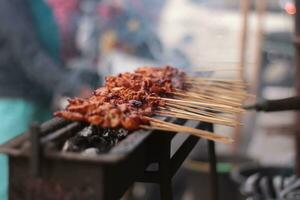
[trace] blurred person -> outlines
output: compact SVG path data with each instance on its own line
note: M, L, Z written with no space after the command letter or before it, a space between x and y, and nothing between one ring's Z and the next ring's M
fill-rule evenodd
M79 56L79 52L76 46L75 41L75 37L78 27L78 20L80 19L79 0L47 0L47 2L51 8L53 12L54 17L57 23L59 32L60 33L61 43L61 54L63 58L63 59L68 61Z
M62 66L60 51L60 39L57 27L50 8L45 0L5 0L0 2L0 121L0 145L13 138L26 130L31 121L41 122L51 117L50 106L54 96L61 95L65 95L69 96L73 95L86 96L90 90L88 84L81 80L80 73L72 73ZM0 154L0 199L4 200L8 198L7 194L8 184L8 165L6 156Z
M104 0L99 3L97 10L100 17L101 39L101 53L105 55L114 49L118 49L136 56L145 58L156 59L152 51L154 49L156 50L161 48L160 39L157 32L160 16L166 0L155 0L151 1L145 0Z

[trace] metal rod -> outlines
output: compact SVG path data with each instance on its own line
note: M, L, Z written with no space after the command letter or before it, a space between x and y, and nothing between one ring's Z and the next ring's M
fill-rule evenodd
M214 200L218 200L218 181L216 165L215 145L215 142L211 141L208 141L209 155L210 169L211 191L211 199Z
M240 1L241 7L242 20L241 27L240 38L239 61L239 66L238 64L239 71L238 78L241 78L239 79L244 80L244 72L246 57L247 38L248 34L248 18L250 6L250 0L242 0L244 1Z
M219 198L218 181L217 166L217 162L215 148L215 142L211 141L208 141L208 151L209 155L210 171L210 175L211 193L211 199L214 200L218 200ZM213 127L210 128L213 129Z
M297 40L297 42L295 44L295 76L295 83L297 94L300 95L300 48L299 44L300 32L300 1L296 0L295 1L296 10L295 17L295 33L294 38L298 39ZM299 177L300 175L300 131L297 131L295 135L295 151L296 155L295 166L295 172ZM297 112L296 120L295 121L295 125L297 130L300 130L300 112Z
M41 157L42 151L41 153L40 136L41 138L40 131L40 127L38 124L34 123L33 123L30 128L30 132L31 148L31 152L30 165L31 175L36 178L38 178L40 175L40 169Z
M291 110L300 110L300 97L298 96L293 96L295 97L283 98L285 99L271 100L267 100L253 104L245 106L244 108L248 110L252 110L270 112L282 111Z
M199 138L198 138L194 136L189 136L183 143L181 146L172 157L171 162L171 167L170 172L171 170L171 176L173 177L176 173L189 154L198 142Z
M145 171L142 177L139 177L137 180L137 182L152 183L160 183L160 175L158 171Z
M66 135L70 134L81 126L81 124L77 122L75 122L70 124L69 124L66 126L54 132L53 133L46 136L42 138L41 142L43 143L41 144L44 144L51 141L55 140L65 135Z
M254 87L250 88L253 93L257 94L259 92L261 81L262 76L261 75L262 53L261 48L262 50L262 44L264 36L264 23L266 8L267 4L267 0L256 0L255 2L255 6L257 14L257 22L256 29L255 54L255 63L253 67L254 69L254 81L252 84L252 86Z
M240 36L240 40L239 59L239 66L238 64L239 71L238 78L242 80L245 80L245 73L246 53L247 46L248 28L248 22L250 6L250 0L243 0L241 1L240 2L240 6L242 17L241 29ZM236 126L233 131L233 138L234 140L239 142L241 138L240 139L241 130L241 126ZM238 144L234 143L232 147L234 153L238 151ZM242 114L237 114L236 118L237 118L238 123L242 118Z
M161 147L162 152L161 154L159 163L160 183L160 188L161 200L171 200L173 199L172 184L172 178L170 172L170 164L171 160L170 159L171 143L171 139L167 135L163 136L162 134L161 142L162 140Z
M65 120L64 119L55 117L56 118L54 118L50 120L45 122L46 123L41 124L40 128L41 130L42 135L45 135L46 134L62 128L66 126L71 123L72 123L72 122Z

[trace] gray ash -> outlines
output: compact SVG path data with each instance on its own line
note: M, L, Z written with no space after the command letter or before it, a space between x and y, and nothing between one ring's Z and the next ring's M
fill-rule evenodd
M131 106L136 107L140 107L144 104L140 101L136 100L130 100L129 103Z
M107 152L115 145L129 134L129 131L126 130L121 128L116 129L108 128L104 129L96 126L88 126L79 132L74 136L68 139L65 143L63 147L63 151L74 152L85 152L85 150L90 149L96 149L98 153L103 153Z

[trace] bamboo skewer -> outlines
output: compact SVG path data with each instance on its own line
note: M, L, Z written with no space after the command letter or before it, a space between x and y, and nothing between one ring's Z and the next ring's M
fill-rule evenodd
M223 87L233 86L237 88L241 88L244 89L248 87L248 86L243 84L231 82L222 82L216 81L202 80L204 81L200 80L184 80L184 83L189 84L197 84L202 86L205 85L209 85Z
M231 112L228 110L224 110L217 108L211 108L203 106L200 107L196 105L191 105L187 106L182 104L172 104L166 103L166 106L163 106L167 109L178 108L180 106L185 106L186 109L180 108L180 110L185 110L189 112L194 112L192 111L193 109L202 110L211 113L215 113L216 115L219 114L223 113L226 114L233 115L237 113L241 113L239 112ZM200 112L200 111L196 113L202 114Z
M248 88L247 87L246 85L242 85L234 83L225 83L212 81L210 82L206 81L190 80L185 80L184 82L188 84L194 84L203 85L207 85L226 88L231 87L242 89Z
M179 131L183 133L188 133L197 137L206 139L211 140L216 142L220 142L225 144L229 144L233 142L233 140L229 138L220 136L218 135L214 135L213 133L196 129L184 129L189 127L180 126L179 128L178 126L173 128L169 127L160 126L156 124L153 123L151 126L142 126L142 128L149 129L161 130L170 132L177 132ZM180 129L180 127L183 127L183 129Z
M232 79L234 80L228 79L217 78L205 77L195 77L187 76L186 75L185 80L196 80L209 82L212 81L221 82L228 83L232 83L244 85L247 85L243 80L239 79Z
M201 97L199 98L204 97L210 99L214 101L224 101L221 103L225 103L225 101L230 102L238 103L240 105L242 101L241 99L236 98L232 96L227 96L223 94L214 93L208 94L204 92L200 94L196 93L199 91L189 90L189 92L186 92L186 95L189 95L189 93L191 97ZM180 93L185 94L183 91ZM196 95L191 95L194 94Z
M234 80L204 77L196 77L186 76L183 80L187 87L187 90L176 89L171 94L173 98L158 98L165 102L164 106L158 108L155 112L155 114L163 116L180 118L185 119L201 121L217 124L233 127L239 126L241 124L235 120L235 115L245 111L241 107L244 100L252 96L244 90L249 86L242 80ZM211 140L226 143L230 143L234 141L229 138L213 134L213 133L175 124L151 118L147 118L150 120L150 125L142 125L141 128L154 129L175 132L186 132L196 136L205 138ZM203 69L209 71L215 71L218 69ZM224 71L229 69L219 69ZM226 116L222 115L226 113Z
M196 77L190 76L186 76L185 75L184 80L189 80L201 82L217 82L225 84L234 84L247 86L248 84L243 81L244 80L238 79L227 79L221 78L205 77Z
M201 116L199 117L190 115L186 115L178 113L172 112L164 112L158 111L154 113L161 116L171 117L175 117L183 119L199 121L207 122L221 125L233 127L237 126L238 125L234 122L229 122L221 121L216 119L212 119Z
M189 91L193 90L196 91L201 91L204 93L220 93L237 97L243 100L249 96L245 91L246 85L242 83L235 82L229 81L225 82L217 81L209 81L204 79L194 78L185 78L184 82L189 85L188 90Z
M227 116L234 116L237 113L232 113L216 112L215 110L211 110L203 108L201 108L201 111L197 112L198 113L194 112L194 113L200 115L204 115L210 117L215 117L215 118L219 117L221 118L224 119L230 120L232 118L230 117ZM178 105L167 105L169 106L165 106L163 110L168 110L173 108L177 108L182 105L176 106ZM193 112L193 108L194 110L195 108L191 107L187 107L187 108L183 110L189 112ZM200 112L203 110L203 113ZM224 115L222 116L224 117L220 117L222 115ZM223 116L225 115L228 117ZM178 109L181 110L183 109ZM198 109L199 110L198 108L195 109ZM158 111L160 111L159 109ZM189 110L190 109L192 110Z
M160 109L163 110L168 110L177 109L181 111L192 113L200 115L208 116L209 117L222 118L226 120L230 120L230 118L226 117L220 117L220 114L222 113L218 113L210 111L209 111L202 109L198 109L191 107L184 106L180 105L172 104L174 105L169 105L164 108L166 109Z
M169 108L169 109L171 112L183 114L192 116L196 117L200 117L198 118L202 117L204 119L216 120L217 122L217 120L221 122L232 122L232 120L228 119L224 119L217 117L212 117L201 115L191 112L186 112L188 111L180 110L175 108L171 109L173 108Z
M220 115L220 113L210 112L205 110L197 109L190 107L188 107L180 105L170 105L163 109L162 107L160 110L164 111L168 110L169 106L171 108L175 108L186 111L195 113L197 114L206 116L211 117L219 118L227 120L232 120L232 118L228 117L229 116L225 117Z
M222 124L232 126L236 125L234 121L230 120L226 120L218 118L212 118L207 116L195 114L188 114L183 112L179 112L175 110L170 110L172 111L157 111L155 112L161 115L162 115L166 114L170 116L171 115L176 117L177 116L181 116L180 118L186 117L187 118L200 121L204 121L214 123Z
M144 125L139 126L142 128L149 129L161 130L175 132L179 132L188 133L195 136L211 140L218 142L222 142L223 143L228 144L233 142L233 140L227 137L214 134L210 132L193 128L179 125L167 122L152 118L146 117L145 118L149 120L150 120L150 126Z
M204 88L209 87L216 89L220 89L231 90L233 89L237 91L244 92L245 92L245 89L249 87L244 86L240 86L235 84L227 84L217 83L209 82L205 82L191 81L185 81L184 83L189 86L196 86Z
M236 97L237 98L244 99L249 97L249 95L245 92L236 91L232 90L226 90L218 88L206 87L201 87L193 85L189 90L193 90L194 89L196 91L203 91L204 93L208 93L208 92L224 94L228 95L232 95Z
M178 99L160 98L165 101L167 105L183 105L187 107L192 107L200 109L205 109L218 111L222 112L235 113L245 112L244 111L242 108L229 106L226 105L216 104L207 103L194 101L180 100Z
M215 72L222 71L220 72L227 71L238 71L241 70L234 67L230 68L216 67L209 67L205 68L207 67L202 68L204 67L198 68L197 67L192 69L194 70L192 71L197 72Z
M193 86L195 87L199 87L203 89L210 88L216 90L220 89L227 90L232 90L243 93L246 93L245 90L247 87L242 86L238 86L234 84L222 84L208 83L204 83L193 81L186 81L185 83L188 87L188 88Z
M233 140L229 138L223 137L225 138L219 138L215 137L212 133L195 129L198 132L194 131L192 132L189 130L182 130L179 132L186 133L193 135L197 137L206 139L211 140L216 142L220 142L225 144L229 144L233 143ZM151 130L160 130L164 131L177 133L179 131L178 127L174 128L159 126L154 125L152 124L151 126L143 125L140 126L140 128ZM210 134L212 135L209 135Z
M187 88L195 87L197 88L201 88L201 90L205 90L204 91L209 88L210 90L219 91L234 91L235 93L248 94L245 91L246 88L237 87L228 85L229 86L221 86L213 84L209 85L210 84L198 84L187 82L186 84ZM186 90L189 91L189 89Z
M199 92L206 94L220 94L228 96L231 96L237 99L242 99L247 98L253 96L248 94L243 90L239 90L232 88L227 89L214 87L207 85L208 86L190 85L188 88L187 92L192 91L200 93Z
M233 111L221 109L219 108L213 108L205 106L194 105L190 104L188 107L185 103L179 103L167 102L165 108L169 108L170 107L179 105L180 106L185 106L187 108L192 108L200 110L206 110L208 112L217 113L221 113L232 114L241 113L239 112Z
M218 90L225 91L223 90L229 91L233 91L237 93L248 94L245 91L245 89L229 85L227 86L222 86L210 84L203 84L189 83L187 82L188 87L195 87L199 88L206 89L208 88L212 90L215 90L220 91Z
M187 99L186 100L198 101L196 100L207 100L211 102L223 104L231 106L240 106L240 101L234 101L222 98L213 98L213 96L206 95L202 95L190 92L182 93L178 92L174 92L173 94L175 98L175 99L180 98L184 99L183 100Z
M208 89L210 89L212 91L233 91L238 94L240 93L243 94L248 94L246 93L244 88L240 88L232 86L221 86L215 85L203 84L187 83L187 89L188 87L187 91L189 91L189 88L201 88L201 92L203 89L204 91Z
M196 115L200 117L205 117L213 119L225 121L230 122L234 122L234 119L232 118L227 118L220 116L210 116L206 114L193 113L188 111L188 114L183 112L180 110L170 110L173 108L169 108L164 110L159 110L155 112L165 113L174 114L178 114L192 116L192 115L194 116Z
M184 83L187 84L187 90L182 90L178 89L171 93L172 98L158 98L165 102L164 106L155 111L155 114L163 116L180 118L185 119L201 121L233 127L240 125L241 124L234 119L234 115L245 111L241 108L242 102L250 96L244 91L248 86L243 80L233 80L213 78L203 77L192 77L188 76L184 78ZM196 129L167 122L151 118L146 118L150 121L150 125L141 125L141 128L152 129L175 132L186 132L196 136L219 142L227 143L231 143L234 141L227 137L216 135L210 132ZM224 112L226 116L222 115Z
M209 103L194 101L183 100L167 98L160 98L163 100L167 102L183 103L188 104L198 105L203 106L219 108L226 109L232 109L237 111L241 111L243 110L239 108L235 108L230 106L224 105L213 103Z
M245 91L246 85L243 81L239 80L211 79L213 78L193 78L189 77L184 81L191 86L185 91L179 89L172 92L173 98L161 98L166 104L154 113L163 116L180 118L201 121L233 127L241 124L236 121L234 117L236 113L242 113L244 110L240 108L243 101L250 96ZM199 132L201 130L194 129L189 127L181 126L154 119L150 122L150 126L143 126L143 128L179 132L186 132L196 136L216 141L228 143L234 142L231 139L224 137L219 140L211 135L216 136L211 133L203 135L203 131ZM226 117L219 114L224 113L230 116Z
M188 98L202 98L207 99L211 101L215 101L224 104L235 104L240 105L242 101L239 99L234 98L234 97L222 95L215 94L211 94L209 95L204 93L202 94L198 94L194 92L186 92L185 94L183 93L179 93L176 95L181 95L181 96L185 95L187 99Z

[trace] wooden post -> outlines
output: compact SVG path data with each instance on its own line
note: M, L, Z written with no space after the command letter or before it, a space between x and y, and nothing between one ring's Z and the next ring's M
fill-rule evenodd
M248 23L248 19L250 4L250 0L243 0L241 1L240 2L240 7L242 18L241 24L240 41L239 60L238 69L239 73L238 75L238 79L242 80L246 80L244 79L245 71L244 71L246 60L246 51L247 43ZM241 126L236 126L233 133L233 137L234 141L236 141L234 145L233 146L233 152L236 153L238 152L238 146L240 138ZM241 121L242 120L242 116L243 115L239 114L235 117L237 117L237 121Z
M295 33L294 37L295 53L295 73L296 75L295 80L295 84L296 90L298 95L300 95L300 11L300 2L299 0L295 0L296 11L295 18ZM300 112L297 112L296 118L295 121L296 130L295 137L295 156L296 154L295 163L295 171L298 176L300 176L300 128Z
M254 80L252 85L251 92L256 93L257 93L261 85L261 80L260 76L261 72L262 56L262 49L263 37L264 37L263 33L264 21L264 17L266 9L267 4L267 0L256 0L257 20L256 37L255 52L254 71Z
M239 72L238 77L240 80L244 80L244 69L246 61L246 50L247 44L248 26L248 19L250 4L250 0L244 0L239 2L241 2L241 13L242 17L241 26L240 39L239 62L238 67Z
M263 32L263 25L265 12L266 10L267 0L257 0L255 1L257 16L257 21L256 32L255 37L256 35L255 54L255 59L253 68L254 68L253 75L253 79L250 90L252 94L256 94L260 85L261 62L262 58L262 53L261 48L262 50ZM240 54L240 66L239 64L240 77L243 81L245 78L244 76L245 72L245 66L246 58L245 56L246 46L243 46L246 41L243 41L245 36L244 37L242 33L241 42L241 47L240 52L244 51L244 52ZM234 147L233 152L238 154L239 150L238 146L241 141L240 136L241 128L242 127L238 126L235 129L233 137L236 142L236 145ZM245 4L242 9L246 9L247 6L249 10L250 5L249 4L249 0L243 0L241 4ZM238 115L237 116L237 120L240 121L242 120L242 115L240 114ZM242 19L247 23L248 23L247 19ZM247 16L249 11L248 11L247 12L246 10ZM251 116L254 117L256 116Z

